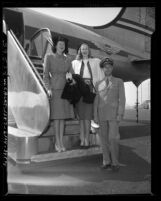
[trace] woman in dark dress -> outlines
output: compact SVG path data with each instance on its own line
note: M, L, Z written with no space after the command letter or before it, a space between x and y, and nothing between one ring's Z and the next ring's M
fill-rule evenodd
M78 53L75 60L73 61L72 62L73 69L75 73L75 74L79 74L84 80L87 84L88 83L91 88L92 89L96 82L100 80L104 77L103 70L102 72L99 66L100 60L101 59L96 58L92 58L90 49L87 43L82 43L78 51ZM89 136L91 124L91 120L93 119L93 104L91 104L83 102L83 98L81 98L79 102L76 105L76 111L77 111L80 122L80 134L81 146L89 146Z

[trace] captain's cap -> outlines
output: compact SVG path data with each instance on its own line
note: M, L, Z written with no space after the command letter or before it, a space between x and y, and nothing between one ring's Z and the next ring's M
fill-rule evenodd
M113 59L109 57L105 57L107 58L103 58L100 63L100 67L103 68L105 63L109 64L113 66Z

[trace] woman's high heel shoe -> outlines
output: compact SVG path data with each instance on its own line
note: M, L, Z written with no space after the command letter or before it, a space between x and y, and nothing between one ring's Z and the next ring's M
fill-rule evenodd
M81 141L80 146L84 146L85 145L84 141Z
M85 146L88 147L89 145L89 140L88 142L85 138Z
M64 147L61 148L62 151L66 151L66 148Z
M57 152L61 152L61 148L59 147L55 144L55 149Z
M61 144L61 148L60 146L61 151L66 151L66 149L63 144L62 142Z

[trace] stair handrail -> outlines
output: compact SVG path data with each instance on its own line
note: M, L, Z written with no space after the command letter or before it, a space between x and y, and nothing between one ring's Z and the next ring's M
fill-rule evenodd
M48 91L42 79L37 70L31 61L29 57L20 43L15 35L11 29L7 31L11 34L18 46L25 57L31 68L33 72L37 78L40 84L43 88L48 98L48 102L50 98L48 92ZM43 132L39 135L39 137L43 135L45 133L46 133L50 126L50 114L49 116L49 120L47 125ZM50 105L49 103L49 107L50 109ZM51 109L49 110L51 111ZM49 113L51 114L51 112Z
M28 62L29 63L32 70L38 79L46 94L49 100L49 96L48 91L43 81L43 80L39 74L37 70L31 61L29 57L22 46L21 45L15 35L11 29L10 31L9 31L15 40L17 44L21 50L25 57Z

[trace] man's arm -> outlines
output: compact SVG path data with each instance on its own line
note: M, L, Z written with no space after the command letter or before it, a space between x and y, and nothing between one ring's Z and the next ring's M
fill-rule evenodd
M124 82L120 79L119 82L119 99L118 114L118 118L117 118L119 121L122 120L123 116L124 116L125 106L126 101L125 92Z
M98 123L98 102L99 104L98 99L98 92L97 87L98 89L97 84L97 82L95 87L96 91L96 96L94 102L94 119L95 123Z

